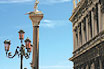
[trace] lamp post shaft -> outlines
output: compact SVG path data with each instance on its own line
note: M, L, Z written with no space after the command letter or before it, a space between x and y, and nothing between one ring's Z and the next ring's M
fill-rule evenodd
M21 55L21 60L19 61L21 61L20 65L20 69L23 69L23 55Z

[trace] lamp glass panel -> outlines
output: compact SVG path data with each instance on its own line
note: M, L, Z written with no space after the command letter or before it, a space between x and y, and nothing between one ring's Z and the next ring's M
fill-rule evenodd
M24 39L24 33L19 33L19 39Z
M8 50L9 52L10 46L10 45L6 43L5 46L5 50Z

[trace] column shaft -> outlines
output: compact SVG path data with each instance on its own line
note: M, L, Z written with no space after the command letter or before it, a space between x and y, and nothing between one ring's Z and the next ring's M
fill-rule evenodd
M91 11L91 17L92 21L91 19L92 23L92 37L96 36L95 35L95 29L94 25L95 27L94 20L94 13L95 12Z
M99 63L100 69L104 69L103 68L101 59L99 59Z
M76 49L78 49L78 29L76 29L76 34L75 32L76 41L75 39L76 45Z
M74 52L76 48L76 39L75 34L76 36L75 31L74 29L73 32L73 40Z
M98 4L98 18L99 28L99 32L103 31L102 30L101 18L101 6L102 5Z
M81 27L82 35L82 46L85 42L85 36L84 27L84 23L82 21L81 25L82 29Z
M32 55L33 58L32 59L33 63L32 61L33 65L33 68L31 69L39 69L38 65L39 63L39 27L38 26L34 26L33 29L33 57Z
M89 35L88 39L90 40L92 36L92 30L91 32L92 28L91 18L91 14L90 16L91 12L89 12L88 19L88 31Z
M80 46L80 32L79 34L80 31L78 27L78 49Z
M101 13L101 19L102 27L102 31L104 31L104 13Z
M88 25L88 17L86 17L86 28L87 38L87 42L89 40L89 36Z
M97 28L98 30L97 24L97 20L95 20L95 37L97 34Z

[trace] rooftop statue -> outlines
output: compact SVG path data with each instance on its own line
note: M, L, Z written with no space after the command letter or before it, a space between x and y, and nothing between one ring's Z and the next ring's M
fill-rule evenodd
M79 0L73 0L73 4L74 10L79 2ZM76 3L76 1L77 1L77 2Z
M38 7L39 1L37 0L35 2L34 9L35 9L34 13L37 14L41 14L43 12L39 11L38 12Z
M40 11L38 11L38 7L39 1L37 0L35 2L34 9L36 9L32 12L29 12L24 15L29 14L42 14L42 12Z

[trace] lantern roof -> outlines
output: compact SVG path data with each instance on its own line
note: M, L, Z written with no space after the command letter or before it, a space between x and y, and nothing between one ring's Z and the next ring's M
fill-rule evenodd
M27 41L31 42L31 40L27 37L25 41L26 43Z
M21 30L17 33L26 33L22 30Z
M11 41L7 39L7 40L4 41L4 44L11 44Z

